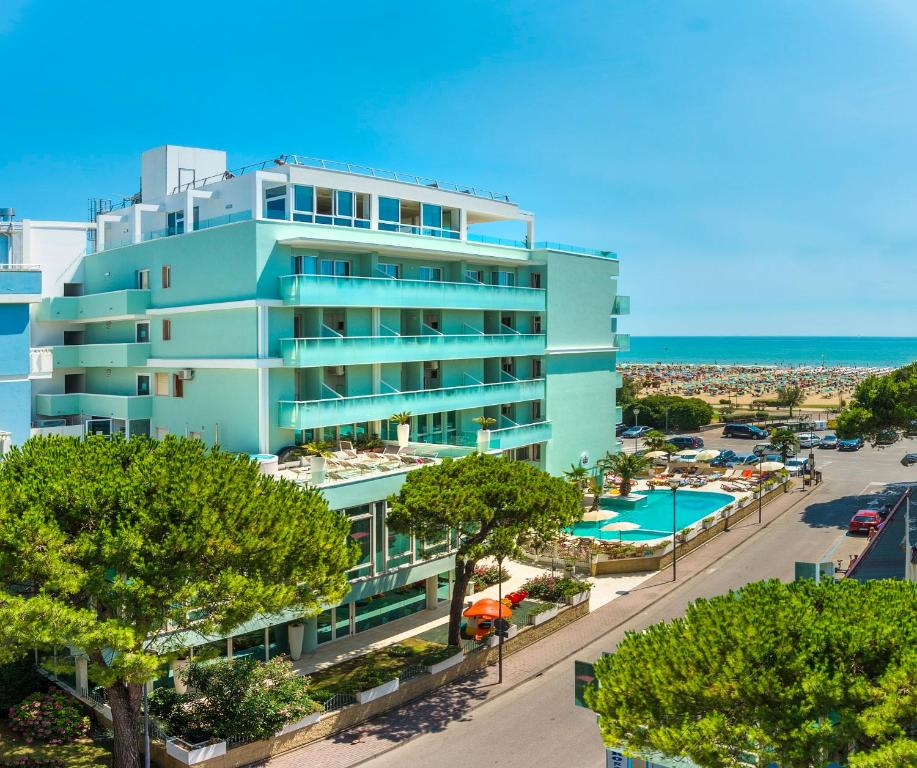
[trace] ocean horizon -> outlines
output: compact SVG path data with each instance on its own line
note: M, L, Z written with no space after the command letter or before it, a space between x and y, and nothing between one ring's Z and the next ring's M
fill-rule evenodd
M722 364L727 365L818 366L898 367L917 361L917 337L785 336L631 336L631 351L618 353L618 363Z

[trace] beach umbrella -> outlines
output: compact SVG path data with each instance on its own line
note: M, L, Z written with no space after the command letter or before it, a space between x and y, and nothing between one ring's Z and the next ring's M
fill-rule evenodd
M687 450L678 453L675 457L676 460L682 461L693 462L697 460L698 454L701 452L697 450Z
M463 616L468 617L480 617L493 619L498 618L510 618L513 612L506 606L493 599L486 598L478 601L463 612Z
M643 454L646 458L659 458L664 457L668 455L665 451L660 450L651 451Z
M774 461L768 461L760 464L759 468L761 472L773 472L778 471L784 468L784 464L780 462Z
M618 512L603 509L593 510L590 509L584 513L582 520L589 522L596 522L611 519L618 516Z
M616 522L606 525L601 528L602 531L628 531L642 527L640 525L632 522L620 521L621 522Z
M706 449L699 452L695 458L699 461L709 461L715 458L720 455L720 451L715 449Z

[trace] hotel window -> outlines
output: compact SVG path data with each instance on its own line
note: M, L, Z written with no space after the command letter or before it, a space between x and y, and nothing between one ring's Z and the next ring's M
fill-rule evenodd
M379 197L379 229L385 231L398 231L400 219L400 200L393 198Z
M505 331L507 329L511 331L515 329L515 323L513 314L508 313L506 314L502 314L500 318L500 322L503 330Z
M142 270L138 270L134 273L136 278L135 283L137 289L149 289L150 269L144 269Z
M286 186L277 186L265 190L264 197L265 195L264 214L265 218L275 220L284 220L287 218L286 213Z
M149 375L137 375L137 383L136 392L138 396L147 396L151 394L150 386L151 384Z
M400 279L401 275L401 266L397 264L385 263L379 263L377 266L378 271L383 275L393 279Z
M529 460L534 461L541 461L541 449L542 447L540 443L536 443L529 446Z
M155 373L155 396L169 396L169 375L166 373Z
M170 288L171 284L171 270L169 265L163 265L161 269L161 285L163 289Z
M465 275L465 281L478 284L483 284L484 280L484 275L482 270L466 270Z
M451 209L443 209L440 205L422 204L421 209L422 231L423 235L458 239L457 226L453 228L453 222L458 223L458 212Z
M150 340L150 327L149 322L138 322L135 327L135 339L136 343L148 343Z
M515 286L515 274L507 271L491 271L491 284L497 286L510 287Z
M316 205L315 208L316 214L314 222L324 224L333 224L333 190L326 188L317 188L315 200Z
M183 210L167 214L167 235L171 236L183 234L185 230L185 215Z
M532 378L542 378L542 361L536 358L532 360Z
M334 225L339 226L369 228L369 195L365 194L346 191L334 191Z
M534 334L538 334L542 333L542 316L539 314L533 314L531 317L531 332Z
M372 574L373 534L373 514L371 505L367 504L345 510L351 521L350 540L359 546L359 558L357 564L350 569L349 573L355 577Z
M351 261L341 260L322 259L320 266L320 275L345 277L351 275Z
M171 321L168 319L163 319L161 328L162 332L162 340L167 341L171 340Z
M535 272L530 273L530 288L540 289L542 286L541 273Z
M178 398L183 398L183 381L178 374L173 374L172 381L173 388L172 393L173 397Z
M293 263L294 274L304 274L313 275L318 273L318 259L316 256L307 254L295 254Z
M423 281L441 282L443 278L443 271L441 267L421 266L419 272L419 279Z
M533 422L538 421L542 419L542 404L540 400L531 401L531 416Z
M314 221L314 189L312 186L294 185L293 206L293 221L308 222L310 223Z

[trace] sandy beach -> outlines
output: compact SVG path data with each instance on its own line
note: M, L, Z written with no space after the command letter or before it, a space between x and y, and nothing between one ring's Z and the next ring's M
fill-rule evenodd
M624 364L617 366L623 375L633 378L641 384L641 394L668 394L686 397L697 397L715 405L722 399L729 399L738 406L752 406L754 401L775 399L779 388L796 385L805 392L805 405L823 408L850 399L858 383L868 376L888 374L893 368L830 366L808 366L791 367L732 365Z

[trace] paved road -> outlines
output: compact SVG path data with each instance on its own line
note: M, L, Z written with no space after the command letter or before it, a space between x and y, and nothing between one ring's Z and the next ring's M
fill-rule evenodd
M860 506L863 494L881 490L880 484L917 479L917 467L905 468L898 463L905 450L917 451L917 440L882 451L869 448L850 454L816 450L817 463L828 481L805 501L688 582L644 610L627 628L638 629L682 614L688 601L720 594L754 580L771 577L792 580L795 560L847 559L862 549L863 539L850 539L845 532L850 515ZM598 768L604 765L602 745L593 714L572 705L572 664L567 660L548 669L541 675L482 705L442 730L421 736L363 764L375 768L434 765L438 768L529 768L533 764L571 768ZM576 656L590 660L614 648L623 636L623 630L612 631ZM747 442L705 435L707 447L751 448Z

